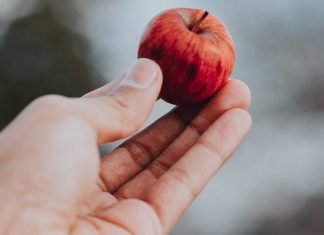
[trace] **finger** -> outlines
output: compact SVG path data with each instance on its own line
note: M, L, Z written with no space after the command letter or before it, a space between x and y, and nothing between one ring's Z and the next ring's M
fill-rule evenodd
M78 102L79 105L76 104L83 116L92 126L97 132L99 139L99 143L117 140L127 136L139 129L148 116L159 93L162 81L162 74L159 68L153 61L146 59L139 59L121 82L108 95L104 96L82 99L82 102Z
M121 82L106 96L77 99L57 96L47 96L39 99L22 112L16 119L0 136L4 143L1 147L2 157L7 159L1 165L1 179L8 179L2 182L3 186L8 189L0 193L0 197L6 201L14 201L15 195L23 195L15 205L20 205L22 200L33 206L37 204L41 209L53 208L61 215L67 215L67 220L92 192L99 170L99 159L97 147L97 143L115 139L129 134L141 125L150 111L158 95L161 86L162 78L161 72L155 63L145 59L139 59ZM8 212L10 219L12 214L17 208ZM10 209L10 203L5 209ZM7 139L16 141L3 141ZM25 195L30 196L27 200ZM22 181L26 182L21 185Z
M153 61L146 59L139 59L125 76L112 90L108 89L108 93L102 96L88 97L78 98L68 98L57 96L49 96L42 98L35 102L29 110L29 114L41 109L41 114L55 121L59 118L71 117L78 118L86 123L93 129L96 134L98 143L100 144L120 139L129 135L141 127L141 126L148 116L159 93L162 81L162 74L158 66ZM48 112L43 112L45 108Z
M245 111L241 109L231 109L225 113L214 123L207 130L181 159L164 174L147 194L145 200L157 211L165 231L169 231L179 217L197 196L212 177L230 156L239 144L251 126L251 119L249 114Z
M126 75L124 75L118 79L116 79L112 81L104 86L101 87L82 96L84 98L96 97L108 95L111 91L112 92L115 87L119 85L121 81L125 78Z
M101 166L101 177L103 189L109 192L113 192L139 172L161 153L162 153L165 148L170 145L175 138L183 131L187 124L201 108L202 105L192 105L190 106L178 107L161 118L137 135L120 146L115 150L102 159Z
M99 208L93 213L94 216L102 221L106 222L110 225L114 225L124 232L123 234L154 235L162 235L162 229L158 218L154 210L146 203L142 201L138 200L128 199L130 200L124 200L118 203L111 206ZM106 234L116 234L114 233L109 233Z
M107 86L98 90L100 93L93 93L81 99L73 98L74 99L57 96L46 96L38 99L34 102L17 118L16 125L22 129L29 125L42 122L51 123L61 122L65 120L78 119L75 121L83 122L89 126L94 131L94 135L99 143L117 139L128 135L139 128L148 115L159 92L162 80L162 75L160 70L154 62L147 59L139 59L127 74L123 78L111 83ZM94 95L105 94L104 96L96 96ZM19 123L24 125L20 127Z
M159 155L157 159L152 162L145 170L138 174L131 180L122 186L115 194L118 198L142 198L146 193L163 174L177 161L178 161L206 129L224 112L232 108L241 108L246 109L250 102L250 92L247 86L243 82L236 80L230 80L215 98L213 98L207 105L192 121L178 137Z

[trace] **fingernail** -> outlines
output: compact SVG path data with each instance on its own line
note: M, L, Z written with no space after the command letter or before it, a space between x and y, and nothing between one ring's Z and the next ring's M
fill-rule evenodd
M157 68L155 64L151 60L147 59L138 59L132 66L121 83L121 85L126 85L138 88L148 88L155 80L157 76Z

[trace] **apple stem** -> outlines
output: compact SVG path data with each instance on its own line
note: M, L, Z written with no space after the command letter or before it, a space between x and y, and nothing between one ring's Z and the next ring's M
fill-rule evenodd
M194 33L197 33L199 31L199 27L201 24L209 14L208 10L207 12L206 10L203 15L198 19L199 20L195 22L193 26L191 31Z

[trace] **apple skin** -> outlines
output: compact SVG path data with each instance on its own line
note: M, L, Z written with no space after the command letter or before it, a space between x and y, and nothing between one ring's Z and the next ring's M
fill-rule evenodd
M229 78L233 70L235 58L235 48L231 37L223 24L217 18L210 14L203 20L199 26L199 30L195 32L190 31L194 24L204 15L205 11L199 9L181 8L166 10L154 18L147 27L141 39L138 54L138 58L148 58L153 60L158 63L161 68L163 75L163 83L160 97L164 100L172 104L179 105L204 101L212 96L219 90L220 90Z

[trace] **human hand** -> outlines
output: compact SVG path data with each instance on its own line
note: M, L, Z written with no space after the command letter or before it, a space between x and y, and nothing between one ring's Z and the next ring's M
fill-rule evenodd
M250 94L248 88L242 82L235 80L229 81L220 92L206 104L197 104L178 107L126 142L100 161L98 150L99 145L126 137L140 128L150 112L159 93L162 81L161 71L156 64L146 59L140 59L127 75L81 98L68 98L57 96L47 96L37 99L22 112L0 135L0 234L31 234L62 235L69 234L158 235L167 234L183 212L198 195L207 183L233 152L249 129L251 124L250 115L244 110L249 106Z

